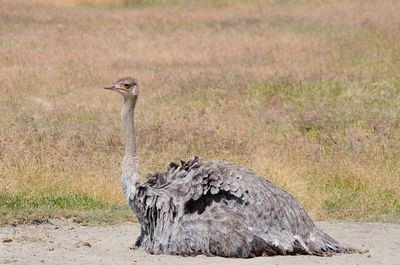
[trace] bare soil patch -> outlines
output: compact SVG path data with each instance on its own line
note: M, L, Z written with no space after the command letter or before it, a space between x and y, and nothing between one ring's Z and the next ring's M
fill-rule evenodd
M317 224L325 231L342 242L363 249L369 249L369 253L363 254L340 255L331 257L296 256L262 257L250 259L232 259L200 256L192 257L185 257L165 255L151 255L142 251L131 249L140 231L138 224L127 224L107 226L86 226L58 220L54 220L48 224L36 225L25 225L13 227L0 227L0 264L172 264L176 265L183 264L305 264L371 264L400 265L400 255L398 251L400 245L400 225L394 224L367 223L331 222L318 222Z

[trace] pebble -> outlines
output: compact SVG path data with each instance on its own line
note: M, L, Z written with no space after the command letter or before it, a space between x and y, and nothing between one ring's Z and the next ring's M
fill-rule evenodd
M91 247L91 244L89 242L85 242L84 241L83 246Z
M13 239L9 238L5 238L1 241L4 243L9 243L13 241Z

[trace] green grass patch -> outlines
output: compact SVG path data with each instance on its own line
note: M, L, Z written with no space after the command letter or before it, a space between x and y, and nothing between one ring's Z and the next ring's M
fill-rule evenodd
M360 221L368 221L391 222L398 223L400 220L400 208L399 210L400 201L394 190L388 188L376 187L367 184L363 181L352 176L336 176L332 177L313 177L309 183L310 188L310 192L319 193L314 195L323 197L323 209L330 218L337 219L342 219Z
M41 223L53 218L67 218L80 223L111 224L126 221L135 221L134 217L128 206L110 203L98 200L83 194L72 193L65 195L59 195L51 192L40 194L16 193L0 192L0 225L10 224L31 223Z

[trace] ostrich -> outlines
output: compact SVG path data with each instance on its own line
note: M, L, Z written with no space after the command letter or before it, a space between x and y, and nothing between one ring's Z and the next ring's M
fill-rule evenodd
M166 172L153 174L144 184L140 180L138 158L136 154L136 145L134 127L134 112L138 96L138 84L134 78L128 77L119 80L112 85L104 88L118 92L123 96L124 102L121 115L122 127L124 137L125 153L121 167L121 182L123 192L131 208L136 215L141 226L141 233L134 246L155 254L170 254L188 256L199 255L247 258L268 255L308 255L327 256L337 253L354 253L354 249L344 246L316 227L304 208L294 196L252 171L238 166L220 161L206 161L196 157L179 165L171 162Z

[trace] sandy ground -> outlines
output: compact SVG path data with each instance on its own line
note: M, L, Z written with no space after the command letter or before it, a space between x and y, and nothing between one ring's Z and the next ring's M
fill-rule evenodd
M363 254L339 255L331 257L298 256L276 257L262 257L250 259L232 259L200 256L194 257L184 257L164 255L150 255L142 251L130 249L139 233L139 228L137 224L129 224L100 227L86 226L58 220L54 220L49 224L16 226L18 227L0 227L0 264L171 264L175 265L184 264L278 264L369 264L400 265L400 225L388 224L331 222L319 222L318 225L325 231L342 242L360 248L369 249L369 253Z

